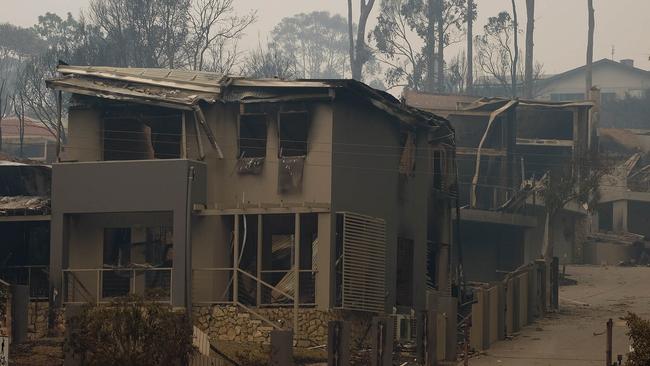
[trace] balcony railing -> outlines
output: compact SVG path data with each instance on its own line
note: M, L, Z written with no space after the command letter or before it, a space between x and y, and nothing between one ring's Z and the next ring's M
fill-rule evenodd
M293 306L295 299L295 271L291 269L283 270L262 270L259 277L242 269L226 268L198 268L193 270L192 289L194 304L241 304L246 306L263 307L272 307ZM299 306L313 306L315 302L315 277L317 270L299 270L298 274L299 280Z
M171 303L172 287L172 268L104 268L100 269L63 269L63 302L67 304L84 303L106 303L116 298L132 295L138 295L146 300L167 303Z
M30 300L35 301L42 301L48 299L49 289L49 267L46 265L25 265L23 266L7 266L0 268L0 278L9 283L19 285L26 285L29 289Z

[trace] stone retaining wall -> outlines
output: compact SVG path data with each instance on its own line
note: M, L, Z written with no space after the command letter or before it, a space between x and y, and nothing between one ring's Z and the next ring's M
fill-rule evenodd
M45 301L30 301L28 311L28 337L31 339L36 339L41 338L47 336L48 330L49 302Z
M193 306L193 317L195 325L209 335L212 340L224 341L270 343L270 332L274 329L271 325L243 309L229 305L214 305L210 306ZM351 339L353 347L361 342L365 344L369 343L371 321L374 314L338 310L322 311L311 308L300 308L299 313L299 327L294 337L297 347L309 347L327 344L327 329L329 320L346 320L351 322ZM292 328L293 316L293 308L264 308L262 309L254 309L255 312L284 328Z

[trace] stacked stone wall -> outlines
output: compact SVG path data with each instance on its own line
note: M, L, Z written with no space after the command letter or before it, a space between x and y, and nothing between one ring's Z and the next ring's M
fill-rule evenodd
M210 306L195 306L193 310L193 317L195 325L208 334L211 339L219 341L250 342L265 344L270 344L270 332L274 329L272 325L244 309L228 305L214 305ZM351 339L354 348L360 344L368 345L370 334L370 326L373 314L340 310L322 311L312 308L301 308L298 312L298 331L294 333L294 339L297 347L308 347L321 346L327 344L327 328L330 320L345 320L351 323ZM253 311L282 328L293 328L293 308L257 308Z

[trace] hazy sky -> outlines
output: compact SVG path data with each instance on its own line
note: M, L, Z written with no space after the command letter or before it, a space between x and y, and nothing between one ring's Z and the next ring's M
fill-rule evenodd
M586 0L537 0L535 50L536 59L543 63L545 73L557 73L584 64L586 47L587 21ZM616 60L627 58L634 59L636 66L650 71L650 0L594 0L596 10L595 59L610 58L614 46ZM250 28L242 41L242 48L256 47L258 37L265 39L274 25L284 17L297 13L318 10L327 10L333 13L347 14L347 0L235 0L235 5L240 13L254 9L258 10L259 21ZM81 8L86 7L90 0L0 0L0 22L9 22L24 26L30 26L36 22L38 16L48 11L60 13L72 12L76 16ZM480 33L487 17L492 16L505 9L510 10L510 0L475 0L478 6L479 18L475 33ZM525 26L525 0L517 0L520 23ZM372 27L379 7L377 3L371 18ZM358 0L353 0L355 15L358 15ZM450 56L458 50L449 50L447 56ZM523 36L521 43L523 48Z

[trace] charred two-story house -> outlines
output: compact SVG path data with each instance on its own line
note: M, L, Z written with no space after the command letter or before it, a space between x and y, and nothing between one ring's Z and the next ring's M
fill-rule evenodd
M68 140L53 171L51 255L51 295L54 306L88 302L103 302L129 293L193 310L195 324L222 340L255 340L265 337L271 327L288 327L305 340L322 344L328 318L406 312L425 308L427 290L449 297L452 280L449 267L452 195L454 184L454 133L447 120L402 104L392 96L351 80L298 80L225 78L211 73L152 69L59 66L60 77L48 81L48 87L72 94L68 117Z
M595 129L590 125L589 112L591 102L548 102L460 96L422 94L407 92L405 96L409 105L427 110L447 118L456 131L459 198L462 207L460 236L464 254L464 269L469 279L476 281L493 281L525 264L544 256L545 246L551 245L553 255L565 263L581 262L583 254L582 243L589 227L589 217L586 209L571 201L547 222L543 191L549 179L556 179L567 174L579 174L580 159L595 149Z

